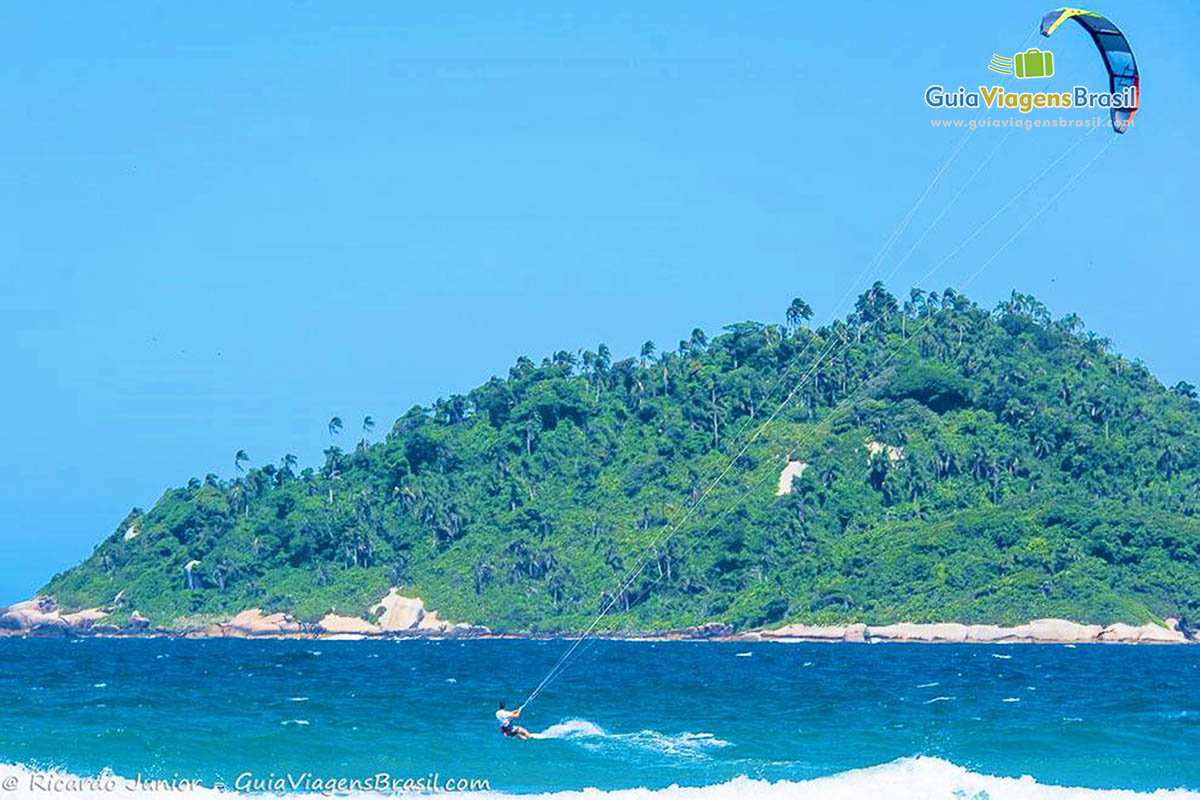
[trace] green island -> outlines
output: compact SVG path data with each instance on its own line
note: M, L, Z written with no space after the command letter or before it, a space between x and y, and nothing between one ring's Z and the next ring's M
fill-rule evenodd
M370 417L329 420L330 445L319 468L302 468L293 454L267 464L236 450L233 478L209 475L167 490L149 510L134 509L84 562L51 579L41 592L71 610L120 601L161 626L179 627L259 608L313 623L329 612L367 617L369 605L398 585L447 619L466 620L502 632L581 631L607 605L599 631L661 631L716 621L740 630L785 623L936 621L1014 624L1045 615L1102 624L1196 618L1200 603L1200 406L1190 383L1167 388L1139 361L1122 357L1073 315L1055 319L1037 299L1016 292L992 311L957 293L914 290L901 301L879 283L860 296L849 317L814 329L808 304L794 300L779 324L738 322L710 336L698 329L670 348L647 342L635 357L615 358L606 347L516 361L505 376L402 414L382 436Z

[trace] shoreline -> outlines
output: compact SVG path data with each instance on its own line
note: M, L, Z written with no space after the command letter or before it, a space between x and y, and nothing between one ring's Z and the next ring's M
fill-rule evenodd
M773 629L735 630L725 624L715 623L676 630L590 634L592 638L611 641L648 642L708 642L754 644L834 643L851 644L899 643L1005 645L1010 644L1183 645L1200 644L1196 638L1187 635L1173 619L1166 626L1149 623L1138 626L1121 623L1106 626L1088 625L1060 619L1039 619L1021 626L967 625L960 623L899 623L875 626L863 624L816 626L792 624ZM261 627L242 627L223 622L188 628L87 624L41 623L26 627L0 627L0 638L191 639L289 639L313 641L486 640L573 641L580 638L580 632L570 631L547 633L515 632L494 632L482 626L458 626L441 629L417 628L366 633L333 632L314 625L288 621L295 629L265 630Z
M39 596L0 610L0 637L177 638L243 638L351 641L382 639L477 639L577 640L582 634L576 631L533 632L495 632L485 626L441 619L436 611L427 609L422 598L401 596L399 587L390 588L387 595L369 609L372 619L328 613L319 622L303 622L284 612L266 613L260 608L247 609L224 621L178 618L176 627L156 626L136 610L129 613L126 624L117 624L121 595L110 605L64 613L53 596ZM963 644L1198 644L1197 633L1174 618L1134 625L1119 622L1106 625L1081 623L1059 618L1044 618L1013 626L951 622L927 623L900 622L878 625L859 623L820 625L793 623L742 631L727 623L713 622L662 631L592 633L595 638L626 641L704 641L754 643L842 642L847 643L905 642Z

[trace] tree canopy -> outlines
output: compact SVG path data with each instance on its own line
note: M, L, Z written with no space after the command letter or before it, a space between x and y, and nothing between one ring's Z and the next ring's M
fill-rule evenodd
M1048 614L1101 623L1196 616L1200 606L1200 409L1191 383L1165 388L1141 362L1121 357L1073 315L1055 321L1042 303L1018 292L990 312L958 293L913 291L902 305L878 283L860 297L851 315L814 329L804 326L813 310L799 297L782 309L783 324L737 322L711 338L697 328L672 351L647 341L634 356L616 360L607 346L516 361L505 376L401 414L381 441L368 441L375 420L364 415L361 439L351 453L331 444L319 467L299 470L295 456L243 470L250 459L238 449L233 478L206 477L166 491L150 510L133 510L82 564L53 578L44 589L67 607L97 606L117 596L161 624L176 625L257 606L314 620L331 610L360 615L393 584L425 599L442 617L520 631L580 630L610 601L604 629L658 630L714 620L746 627L789 621L957 621L1013 623ZM807 465L785 494L775 493L780 470L790 459ZM327 422L331 439L343 428L336 415Z

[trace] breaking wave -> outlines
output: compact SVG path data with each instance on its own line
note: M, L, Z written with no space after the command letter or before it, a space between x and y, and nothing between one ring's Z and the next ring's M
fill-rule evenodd
M551 800L737 800L751 797L766 800L859 800L871 797L886 797L890 800L1149 800L1200 800L1200 791L1169 789L1143 792L1121 789L1092 789L1042 784L1030 777L1008 778L976 773L939 758L919 756L809 780L774 782L743 777L708 786L599 790L590 788L526 795L511 795L498 791L470 792L470 796L483 800L512 797ZM98 777L82 777L63 772L47 773L12 764L0 766L0 785L9 799L71 797L83 800L164 800L185 797L213 798L239 796L234 791L219 791L210 787L149 786L133 787L128 779L105 774ZM586 720L570 720L545 730L546 738L629 739L643 734L607 734ZM379 793L348 793L337 796L356 798L379 798ZM312 798L312 794L296 793L280 795L255 795L261 797ZM38 782L38 776L50 776Z

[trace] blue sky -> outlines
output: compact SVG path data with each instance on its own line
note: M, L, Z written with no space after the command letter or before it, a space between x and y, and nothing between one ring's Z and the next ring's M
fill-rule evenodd
M857 280L963 134L931 127L924 87L992 84L987 60L1019 49L1049 3L1007 2L983 12L972 4L494 3L291 3L7 5L0 13L3 191L0 195L0 346L7 378L0 402L7 429L0 470L0 602L20 599L91 551L133 505L150 506L164 488L210 472L229 474L239 447L258 465L291 452L313 464L328 441L324 422L337 413L352 427L369 412L384 430L409 406L474 387L518 358L605 343L628 355L646 338L670 347L698 325L711 333L738 319L780 320L790 297L803 296L826 321L846 292L882 275L901 294L1083 134L1061 130L980 132L969 138L881 266ZM1132 39L1144 82L1139 127L1115 142L966 288L989 307L1014 288L1038 295L1059 315L1072 311L1166 381L1198 380L1195 261L1200 10L1184 4L1108 2L1102 7ZM1100 130L923 282L928 287L958 286L1114 136ZM1070 25L1051 40L1061 84L1103 85L1100 62L1083 32ZM939 224L903 264L900 258L944 208ZM994 149L995 155L969 184L966 179Z

